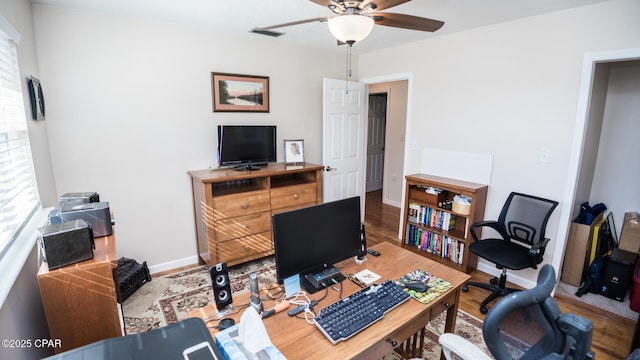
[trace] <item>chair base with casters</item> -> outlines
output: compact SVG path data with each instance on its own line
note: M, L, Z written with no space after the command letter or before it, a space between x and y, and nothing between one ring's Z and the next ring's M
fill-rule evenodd
M506 287L506 278L507 276L506 269L503 269L500 277L494 277L490 280L490 284L483 283L477 282L469 282L465 283L462 287L463 292L469 292L469 286L472 286L480 288L491 291L491 294L482 301L480 305L480 312L483 314L487 314L488 310L487 305L494 300L498 298L522 289L510 288Z

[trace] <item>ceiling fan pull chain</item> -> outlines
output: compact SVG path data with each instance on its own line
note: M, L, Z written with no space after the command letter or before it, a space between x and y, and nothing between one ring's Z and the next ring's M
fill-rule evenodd
M347 65L345 81L346 83L345 89L345 93L348 94L349 90L348 87L348 83L349 79L352 75L352 67L351 69L352 63L351 59L352 57L352 46L354 42L355 41L347 41Z
M350 59L351 58L350 54L350 50L351 46L347 46L347 59L346 63L347 67L345 77L345 94L348 94L349 92L348 85L348 81L351 74L351 70Z

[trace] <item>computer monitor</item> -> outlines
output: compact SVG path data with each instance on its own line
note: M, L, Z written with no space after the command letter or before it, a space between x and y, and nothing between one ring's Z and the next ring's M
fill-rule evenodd
M272 218L277 276L279 283L294 275L300 274L302 285L308 292L312 293L336 281L341 281L345 278L332 264L359 254L362 248L361 241L361 220L360 197L352 197L345 199L321 204L286 212L274 214Z

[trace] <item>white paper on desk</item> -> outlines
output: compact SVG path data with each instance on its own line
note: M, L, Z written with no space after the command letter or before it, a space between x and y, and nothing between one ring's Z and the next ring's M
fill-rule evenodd
M367 285L372 283L381 278L381 276L367 269L365 269L353 275L355 276L355 277Z
M248 307L240 318L240 322L238 326L238 335L237 342L241 343L245 350L252 354L253 358L258 359L256 354L271 344L269 337L263 322L256 310L252 307Z

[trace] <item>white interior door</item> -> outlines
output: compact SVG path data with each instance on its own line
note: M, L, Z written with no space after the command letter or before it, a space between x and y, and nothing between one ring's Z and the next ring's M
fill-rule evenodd
M386 94L369 95L368 118L367 145L366 176L366 192L383 189L384 158L385 140L386 112L387 100Z
M323 83L323 164L325 168L323 180L323 192L324 202L333 201L360 195L362 208L364 210L364 180L366 115L365 84L354 82L348 82L348 92L345 87L347 83L343 80L324 78Z

